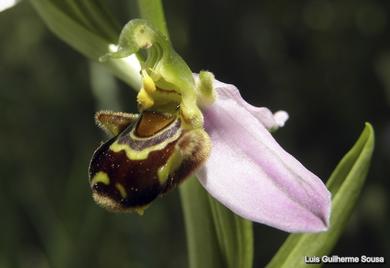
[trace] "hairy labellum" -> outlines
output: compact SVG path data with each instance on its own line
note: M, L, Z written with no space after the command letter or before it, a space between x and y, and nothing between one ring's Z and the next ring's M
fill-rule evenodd
M90 183L95 201L100 205L110 210L117 211L129 211L134 210L141 213L146 206L158 196L163 194L172 189L190 175L195 169L199 167L208 156L210 148L208 135L201 129L185 129L179 116L151 111L144 111L140 116L136 116L122 113L99 112L96 117L99 124L106 130L117 135L100 146L95 152L92 158L89 169Z

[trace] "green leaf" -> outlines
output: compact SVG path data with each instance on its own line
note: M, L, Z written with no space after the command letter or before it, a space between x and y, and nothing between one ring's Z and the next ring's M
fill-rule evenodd
M97 0L74 1L72 0L63 1L49 0L30 0L33 6L47 25L57 36L75 49L89 58L97 61L99 57L105 54L109 51L109 46L116 42L115 37L119 35L119 29L116 28L112 19ZM127 57L126 59L110 60L103 64L115 75L134 88L138 90L141 86L139 71L140 67L138 61L130 61Z
M253 234L252 223L237 216L210 197L208 193L203 188L195 177L187 180L180 188L182 204L186 227L189 258L189 268L236 268L234 267L247 268L252 267L253 253Z
M355 206L368 172L371 159L374 147L374 130L370 124L367 122L365 128L358 140L349 152L345 155L336 168L328 181L327 186L332 194L332 206L330 224L329 230L323 233L315 234L291 234L268 265L267 268L278 267L306 267L304 260L304 256L321 256L329 254L345 228L348 220ZM315 267L311 264L310 267Z

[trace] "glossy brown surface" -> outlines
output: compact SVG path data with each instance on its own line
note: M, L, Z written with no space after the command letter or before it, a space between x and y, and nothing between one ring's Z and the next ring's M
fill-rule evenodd
M168 116L161 113L150 111L144 111L141 118L137 125L135 134L140 137L148 137L152 136L166 127L172 122L174 121L175 117L173 116Z

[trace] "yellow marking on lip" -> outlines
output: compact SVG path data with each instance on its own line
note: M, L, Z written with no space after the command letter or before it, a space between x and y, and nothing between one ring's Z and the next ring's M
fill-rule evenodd
M110 183L110 179L107 173L100 171L95 174L91 181L91 185L95 185L95 184L100 182L101 183L106 184L104 185L109 185Z
M128 159L133 160L142 160L147 159L150 152L157 151L164 149L166 145L176 140L180 137L181 133L181 130L178 130L175 135L174 135L170 138L158 144L151 146L140 151L135 150L131 148L128 144L121 144L116 141L110 145L109 149L114 152L118 153L122 150L124 150Z
M158 169L157 173L160 184L164 184L167 180L170 174L179 168L183 160L183 158L180 152L176 149L174 153L171 155L166 163Z
M117 190L118 190L122 198L126 198L127 197L127 193L125 189L122 184L119 183L115 183L115 186Z

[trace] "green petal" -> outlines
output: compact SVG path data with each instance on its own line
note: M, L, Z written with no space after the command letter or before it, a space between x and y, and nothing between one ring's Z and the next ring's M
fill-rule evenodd
M330 227L328 231L320 234L291 234L268 265L267 268L276 267L305 267L304 256L322 256L330 253L345 228L349 218L355 206L368 172L371 159L374 147L374 130L370 124L367 122L365 128L358 140L349 152L345 155L336 168L328 181L327 186L332 194L332 213L330 221Z

